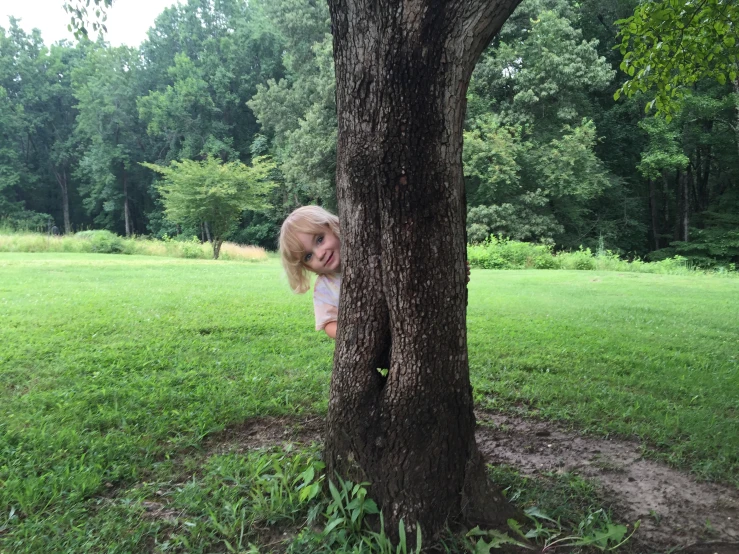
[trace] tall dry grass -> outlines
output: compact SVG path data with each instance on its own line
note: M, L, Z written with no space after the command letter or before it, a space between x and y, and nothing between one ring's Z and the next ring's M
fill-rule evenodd
M73 235L55 236L28 232L0 234L0 252L29 252L82 253L108 253L200 259L212 259L212 249L210 244L197 241L160 240L140 237L128 238L121 237L107 231L87 231ZM229 242L222 244L220 259L234 261L264 261L268 259L266 251L261 247L241 245Z
M220 253L220 257L227 260L256 261L266 261L268 258L266 251L261 247L245 245L241 245L230 242L223 242Z

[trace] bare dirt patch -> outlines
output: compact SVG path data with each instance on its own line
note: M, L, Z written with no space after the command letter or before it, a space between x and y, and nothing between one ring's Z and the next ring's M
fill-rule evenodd
M672 547L682 547L684 552L730 554L739 554L739 491L734 488L712 483L699 482L686 473L642 457L640 445L636 442L611 440L577 434L552 423L527 420L506 415L478 413L477 442L486 460L493 463L503 463L517 468L521 473L532 476L549 472L573 473L599 482L603 495L612 503L620 517L627 521L641 520L641 527L637 534L642 544L659 551Z
M553 423L519 418L515 416L478 412L477 442L487 462L507 464L532 477L552 472L573 473L599 483L601 494L623 523L641 520L641 526L634 538L639 547L635 551L645 554L675 552L686 554L739 554L739 492L736 488L713 483L700 482L686 473L642 457L639 443L582 435ZM203 446L207 456L225 452L244 452L252 449L289 444L321 443L325 419L318 417L300 419L292 417L259 417L210 436ZM151 505L154 514L167 517L166 507Z
M254 449L289 444L301 444L308 445L314 442L322 442L322 435L325 424L324 418L313 416L308 418L300 419L293 417L284 416L280 417L262 417L252 418L240 424L225 429L209 436L203 444L203 449L211 455L227 452L242 452Z

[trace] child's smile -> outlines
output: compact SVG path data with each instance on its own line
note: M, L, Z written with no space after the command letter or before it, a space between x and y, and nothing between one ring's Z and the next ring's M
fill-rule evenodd
M296 235L302 246L304 252L302 261L304 266L308 269L318 274L335 273L339 272L341 263L340 256L340 240L328 227L325 232L319 234L297 233Z

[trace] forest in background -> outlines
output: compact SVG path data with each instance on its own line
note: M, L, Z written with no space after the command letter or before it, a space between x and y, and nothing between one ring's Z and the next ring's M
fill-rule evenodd
M228 237L231 241L274 249L280 223L294 207L315 202L335 210L336 115L330 19L323 0L194 0L163 10L140 48L118 47L86 40L45 45L39 32L25 33L12 18L0 32L0 227L47 230L54 225L66 233L86 229L105 229L124 235L201 237L202 229L178 228L164 218L155 175L140 163L167 164L174 160L215 158L248 163L256 156L270 155L276 163L269 209L245 213ZM554 245L555 249L605 248L627 256L657 260L681 254L700 266L739 262L739 83L698 80L669 121L644 110L652 98L644 93L614 101L614 94L630 76L619 70L622 59L616 21L631 16L639 0L524 0L479 61L469 89L463 158L468 207L467 229L469 242L481 242L491 235Z

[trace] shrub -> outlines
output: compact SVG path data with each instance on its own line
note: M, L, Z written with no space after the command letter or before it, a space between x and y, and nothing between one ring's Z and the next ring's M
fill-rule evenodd
M126 249L123 238L107 230L89 230L76 233L75 237L89 240L92 247L92 253L124 253Z
M534 269L561 269L561 264L559 258L549 253L550 254L540 256L534 259Z
M655 273L681 273L692 270L692 267L687 258L678 255L671 258L667 258L659 261L653 262L649 264Z
M553 257L550 245L539 243L528 243L491 236L482 243L468 246L468 259L471 266L489 269L514 269L535 268L546 269L558 267L558 263Z
M590 249L581 246L578 251L567 253L561 253L557 255L560 258L563 269L585 270L592 270L596 269L596 265L594 257Z
M637 258L632 261L622 260L617 253L605 249L601 243L595 255L590 248L581 247L576 251L553 254L551 245L538 243L527 243L491 236L482 243L468 245L467 250L470 267L489 269L524 269L528 268L541 269L595 270L632 272L682 274L701 270L705 271L705 267L695 263L692 258L676 255L648 263ZM713 268L716 273L724 275L736 275L736 264L730 263Z

